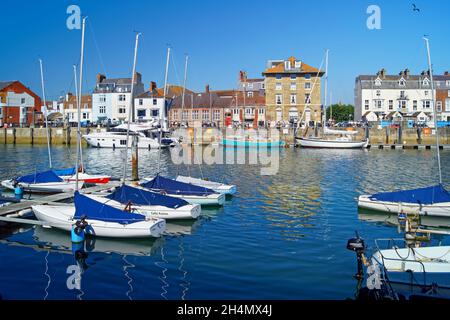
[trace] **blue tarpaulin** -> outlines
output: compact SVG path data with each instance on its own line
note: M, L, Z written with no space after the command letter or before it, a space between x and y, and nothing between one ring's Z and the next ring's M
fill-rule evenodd
M450 202L450 193L441 185L436 185L436 186L407 190L400 191L379 193L371 195L369 198L373 200L392 202L417 203L426 205L430 204L446 202Z
M79 219L82 215L86 215L88 219L98 220L102 221L111 222L116 222L122 224L129 224L145 220L145 216L140 214L136 214L109 206L107 204L101 203L83 195L76 191L74 197L74 202L76 210L74 217L74 219Z
M72 176L76 174L76 168L74 167L70 168L62 169L58 169L52 170L59 176Z
M148 189L155 191L162 191L168 194L185 195L198 195L205 196L216 193L213 190L206 188L186 183L181 182L171 179L166 178L158 175L153 179L141 185Z
M38 172L34 174L23 176L16 178L17 182L33 184L38 183L60 182L64 182L63 181L54 171L50 170L48 171L42 172Z
M120 186L122 187L117 188L114 192L107 196L107 198L117 201L123 204L128 204L130 201L132 204L143 205L157 205L164 206L170 208L178 208L188 204L189 203L181 199L176 198L163 195L153 192L125 185Z

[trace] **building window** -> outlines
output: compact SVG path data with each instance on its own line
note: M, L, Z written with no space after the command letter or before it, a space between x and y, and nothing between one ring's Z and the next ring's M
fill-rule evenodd
M260 115L264 115L265 114L265 110L261 108L258 110L258 114Z
M311 74L305 74L305 79L311 79Z
M291 80L296 80L297 79L297 75L295 74L291 74L290 77Z
M99 106L99 113L101 114L105 114L106 112L106 106Z
M99 102L106 102L106 95L99 95Z
M446 99L445 102L445 109L446 111L450 111L450 99Z
M252 89L253 89L253 83L248 83L247 86L247 88Z
M430 100L424 100L423 103L423 108L425 109L429 109L431 106Z
M381 109L382 109L383 105L383 101L381 100L375 100L375 102L376 108Z
M282 84L280 83L276 83L276 90L280 91L281 89L282 91Z
M156 118L159 117L159 110L158 109L154 109L150 112L152 112L152 117Z
M119 107L118 109L118 113L121 114L125 114L126 112L126 108L124 107Z
M281 80L282 79L282 75L280 74L276 74L276 79Z
M292 91L296 91L297 90L297 86L295 82L292 82L290 85L290 90Z
M220 110L214 110L213 113L213 119L216 120L220 120L221 116Z
M282 103L282 94L276 94L276 103L277 105L281 105Z
M403 90L401 91L400 92L400 98L403 99L405 98L405 91Z
M140 117L145 117L146 115L146 110L144 109L139 109L141 110L137 110L137 116Z
M291 63L288 59L288 61L285 61L285 68L286 70L290 70L291 68Z
M376 90L376 94L378 97L381 96L381 91L380 90Z
M25 98L21 98L21 104L25 104Z
M182 119L183 121L187 121L189 117L189 111L185 110L183 110L182 115Z
M307 104L311 103L310 99L310 95L311 94L307 93L305 95L305 104Z
M253 113L253 108L246 108L245 110L245 114L248 115L252 115Z
M424 87L425 86L429 86L429 80L425 78L422 83Z
M239 109L235 108L237 109L233 109L233 114L235 115L239 115Z
M153 105L157 105L157 99L153 99Z
M436 111L438 112L442 112L442 101L436 101Z
M389 110L393 110L393 100L389 100L388 105Z
M296 69L301 68L301 61L295 61L295 67Z
M202 120L209 120L209 110L203 110L202 115Z
M365 110L369 110L369 100L365 100Z
M405 86L406 84L406 82L403 78L399 80L399 85L401 86Z
M251 91L247 92L247 97L253 97L253 93L254 92Z
M305 82L304 87L306 90L310 90L311 88L311 83L309 82Z
M448 90L448 97L450 97L450 90Z
M143 103L143 99L139 99L139 105L141 105L142 107Z
M263 81L261 84L261 89L265 89L265 84Z
M450 86L450 80L446 80L446 86Z
M399 106L399 109L406 109L406 101L404 100L400 100L399 103L398 108ZM402 110L398 110L400 111Z
M413 111L417 111L417 104L418 106L417 100L413 100Z
M172 119L174 120L178 120L178 110L173 110L172 115Z
M126 95L124 94L120 94L118 97L118 101L126 101Z
M297 102L296 100L297 96L296 94L291 94L290 97L290 103L291 105L295 105Z
M424 95L427 96L428 96L429 92L427 89L425 92L424 90Z

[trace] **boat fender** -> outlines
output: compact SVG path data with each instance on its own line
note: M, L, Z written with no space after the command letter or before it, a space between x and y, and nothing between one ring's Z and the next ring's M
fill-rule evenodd
M86 220L87 216L86 215L82 215L79 221L78 219L72 229L71 236L72 242L75 243L83 242L85 239L85 230L88 225L88 224Z
M16 182L15 181L14 194L15 192L15 197L17 200L21 200L23 197L23 188Z

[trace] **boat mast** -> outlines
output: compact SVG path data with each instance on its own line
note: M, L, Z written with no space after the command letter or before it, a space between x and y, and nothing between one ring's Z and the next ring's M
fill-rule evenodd
M323 122L322 127L323 125L323 130L325 133L326 118L327 100L328 81L328 55L329 51L327 48L326 52L325 69L325 79L324 94L325 92L324 99L324 106Z
M183 89L182 98L181 115L181 120L183 120L183 114L185 102L185 94L186 86L187 76L188 60L189 56L187 55L186 54L185 61L185 67L184 74Z
M423 39L425 40L427 51L429 69L430 75L431 87L432 95L433 113L434 121L434 125L436 132L436 139L437 159L438 163L439 179L439 183L442 184L441 162L440 158L439 141L439 135L437 123L437 115L435 103L435 95L434 88L433 75L431 59L429 43L429 39L425 37Z
M166 103L167 87L168 77L168 73L170 58L170 50L171 52L170 45L167 50L167 56L166 61L165 74L163 98L163 111L164 115L165 115ZM161 119L161 115L160 113L159 139L158 158L158 175L160 172L161 150L161 140L162 130ZM165 121L165 116L164 116L162 120Z
M41 82L43 98L43 104L45 108L45 116L46 132L47 142L48 152L49 164L50 170L52 167L52 161L50 145L50 138L48 122L48 112L46 104L45 88L44 84L43 67L42 63L42 59L39 59L40 67L41 78Z
M77 100L77 106L78 104L78 100L79 98L78 93L77 76L76 69L76 65L73 65L74 76L75 90L75 96ZM80 138L80 143L78 147L80 148L80 163L82 171L83 173L84 171L83 157L81 144L81 140ZM80 96L80 101L81 99L81 94Z
M333 117L332 109L333 111L332 106L332 93L330 90L330 103L329 101L330 105L330 116L329 120L332 121L332 115Z
M84 56L84 48L85 26L85 22L88 17L83 17L82 24L81 50L80 63L80 67L79 65L80 70L79 85L79 97L77 97L77 134L77 141L76 164L76 189L78 192L79 186L79 163L81 138L80 121L80 115L81 103L80 99L82 90L83 68Z
M133 103L134 103L133 98L134 89L135 77L136 70L137 52L138 48L139 36L142 34L138 32L136 35L135 42L134 55L132 72L131 89L131 96L129 106L127 131L126 140L126 144L124 161L123 172L123 179L122 183L125 184L126 176L126 168L128 157L129 135L131 122L134 117Z

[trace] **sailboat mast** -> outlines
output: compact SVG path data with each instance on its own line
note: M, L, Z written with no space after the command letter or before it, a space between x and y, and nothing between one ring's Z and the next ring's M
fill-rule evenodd
M425 40L427 51L428 61L430 76L431 85L432 99L433 109L434 125L436 132L436 141L437 157L438 163L439 179L439 183L442 184L441 162L440 158L439 139L439 135L437 123L437 115L435 103L435 97L434 86L433 75L431 59L430 51L429 42L428 38L424 37L423 39Z
M185 94L186 86L187 76L188 60L189 56L187 55L186 54L185 61L185 67L184 74L183 89L182 98L181 115L181 121L183 118L183 114L185 102Z
M45 116L46 132L47 142L48 152L49 164L50 170L52 167L52 162L50 144L50 138L48 122L48 110L44 110L46 111ZM45 109L47 109L46 102L45 90L44 81L43 70L42 59L39 59L40 67L41 78L41 82L43 98L43 104L45 107Z
M134 55L132 72L131 89L131 94L129 106L127 131L126 140L126 144L124 161L123 172L123 184L125 184L126 176L126 169L128 157L129 136L131 120L135 118L134 117L133 102L134 104L133 97L134 91L135 75L136 71L137 53L138 47L139 37L142 33L137 33L136 35L135 42Z
M76 69L76 65L73 65L74 76L75 92L75 96L77 100L77 106L78 104L78 98L79 100L78 91L77 76ZM80 164L83 172L84 170L83 157L81 145L81 140L80 138L80 143L78 147L80 148ZM81 101L81 98L80 99Z
M162 119L164 123L165 121L166 103L167 87L168 77L168 73L170 58L170 51L171 51L170 47L168 47L167 54L165 72L164 88L163 97L163 112L164 116L162 118L160 113L160 119L159 138L158 159L158 175L160 172L161 150L161 142L162 130L163 126L161 125L161 121Z
M324 96L324 106L323 122L322 127L323 125L323 130L325 130L326 118L327 100L328 81L328 55L329 51L327 48L326 52L325 69L325 82L324 91L325 95Z
M83 70L84 54L84 48L85 26L85 22L88 17L83 17L82 24L81 50L80 57L80 64L79 69L80 67L79 87L77 101L77 115L78 119L77 124L77 141L76 164L76 190L80 189L79 188L79 173L78 175L79 168L79 164L81 137L80 123L81 111L80 112L81 106L81 98L80 100L82 89Z

